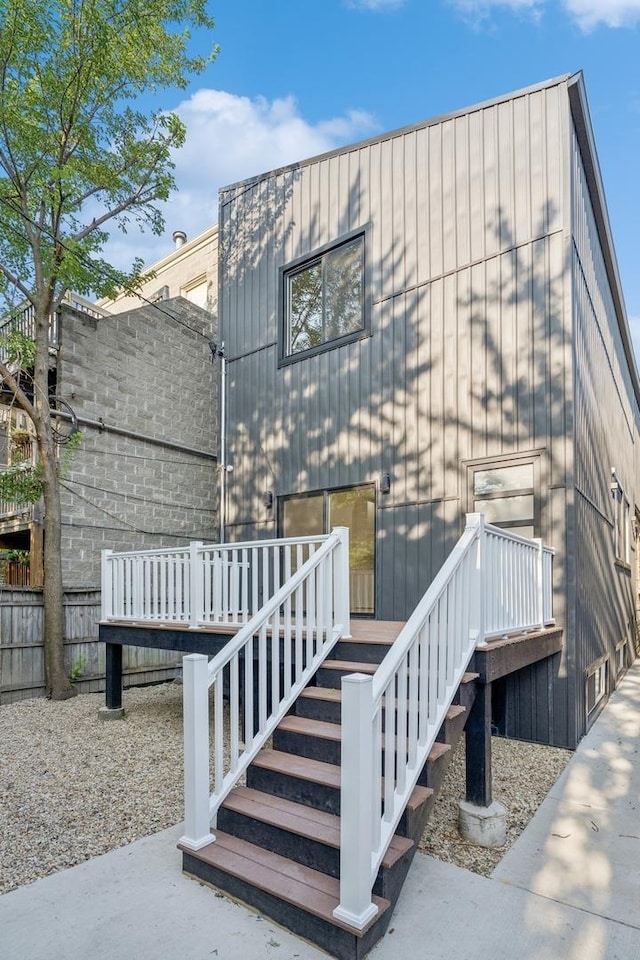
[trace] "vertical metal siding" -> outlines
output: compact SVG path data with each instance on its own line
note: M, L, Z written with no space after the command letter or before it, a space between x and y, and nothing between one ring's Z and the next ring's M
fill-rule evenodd
M377 615L387 618L407 616L459 535L466 501L466 460L543 449L545 479L555 492L544 500L543 536L565 539L567 465L571 465L572 363L566 248L568 214L563 167L566 156L567 85L559 85L356 146L224 192L221 198L221 317L230 361L228 434L231 462L229 521L235 538L272 531L273 522L260 501L264 488L280 495L377 480L380 470L392 473L391 493L378 497ZM286 263L367 224L366 252L371 310L371 337L278 368L278 271ZM551 686L548 669L543 678L534 671L527 686L538 718L526 722L538 732ZM567 742L567 684L554 693L553 715L561 730L555 742Z
M575 707L578 735L586 729L585 672L591 663L603 656L610 657L610 681L615 675L614 655L616 645L623 639L630 641L634 633L634 575L615 562L613 502L611 492L611 467L615 468L632 506L638 502L637 457L638 414L596 227L578 143L572 129L573 240L572 261L576 366L575 432L576 492L576 552L580 559L576 593L576 686Z
M243 392L230 402L230 424L244 421L256 408L256 389L269 412L253 457L272 444L279 481L293 482L302 472L292 470L276 438L283 430L312 483L362 481L362 463L388 463L392 451L396 478L391 496L396 502L459 495L459 459L515 451L562 437L563 427L545 401L545 387L552 379L552 349L546 355L533 336L541 327L563 329L564 319L543 292L555 287L556 304L561 304L563 279L554 236L535 240L548 207L561 208L562 196L547 197L533 230L531 196L546 196L549 168L561 165L561 144L547 129L547 105L562 96L555 88L533 94L535 109L525 97L321 159L222 195L221 309L228 355L234 362L234 390ZM371 340L350 345L278 370L275 345L242 360L249 351L278 340L277 281L279 266L362 224L365 217L371 224L367 253L373 299ZM306 422L306 433L295 430L294 418ZM294 416L294 403L305 407L304 417ZM232 486L244 473L238 463ZM472 262L489 249L500 252ZM355 442L359 456L349 456Z

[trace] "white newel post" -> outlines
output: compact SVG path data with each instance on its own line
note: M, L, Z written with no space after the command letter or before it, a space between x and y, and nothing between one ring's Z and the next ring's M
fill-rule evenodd
M353 674L342 678L341 811L340 894L340 905L332 912L335 917L361 929L377 914L377 908L371 899L372 875L373 800L371 793L373 779L373 758L372 677L361 674ZM378 816L379 802L374 805Z
M197 628L200 621L204 616L203 608L204 604L204 560L202 552L203 543L199 541L192 541L189 546L189 575L190 597L190 614L189 619L191 628Z
M483 572L487 561L486 559L485 520L484 515L479 513L468 513L466 517L466 530L472 528L477 530L476 558L476 567L474 573L473 582L470 586L470 608L476 612L477 620L475 627L477 634L476 645L482 645L486 644L485 635L485 603L486 577ZM475 632L472 624L471 633Z
M113 551L108 549L102 551L101 556L101 619L105 620L113 617L113 575L112 577L113 564L110 559Z
M179 842L191 850L198 850L216 840L210 831L209 792L209 729L208 706L208 658L201 654L191 654L183 657L183 714L184 736L184 769L185 833Z
M338 536L339 542L335 551L333 568L334 572L334 624L342 624L342 634L343 638L350 637L350 577L349 554L349 529L345 527L336 527L331 532Z
M544 629L545 624L544 601L545 586L544 581L544 563L543 542L541 538L533 538L533 542L537 544L536 567L536 610L539 629Z

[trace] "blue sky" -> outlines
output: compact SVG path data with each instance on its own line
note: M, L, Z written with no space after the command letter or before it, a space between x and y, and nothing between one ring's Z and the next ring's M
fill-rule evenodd
M193 38L195 47L216 41L221 47L217 61L186 90L163 98L162 107L176 109L188 125L187 144L176 158L179 190L165 210L167 233L162 239L127 237L137 253L148 249L147 263L170 251L172 230L181 228L191 237L217 220L217 188L226 184L329 149L488 99L563 74L583 69L627 309L640 358L640 276L637 237L640 214L640 0L324 0L319 4L294 0L211 0L210 11L217 21L213 35ZM119 262L128 250L124 239L114 238L110 255Z

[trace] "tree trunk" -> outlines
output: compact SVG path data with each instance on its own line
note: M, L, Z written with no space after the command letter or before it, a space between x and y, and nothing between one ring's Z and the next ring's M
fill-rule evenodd
M44 504L44 581L43 588L46 695L53 700L64 700L75 696L77 691L70 681L64 662L64 600L61 555L61 516L60 489L57 468L56 446L52 428L49 398L49 336L50 320L54 307L51 295L50 291L38 304L35 311L35 332L36 350L33 385L39 462L41 473Z
M56 467L55 445L52 438L48 443L40 441L40 460L42 468L45 515L44 520L44 567L45 573L43 589L44 615L44 641L47 696L54 700L64 700L75 696L77 691L70 681L64 663L64 603L61 556L61 513L59 484Z

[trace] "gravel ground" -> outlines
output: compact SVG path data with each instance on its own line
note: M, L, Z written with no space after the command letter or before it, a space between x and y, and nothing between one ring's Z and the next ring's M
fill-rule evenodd
M98 718L97 710L105 702L102 694L83 695L61 704L37 698L0 707L0 894L180 822L183 812L182 686L173 683L125 691L126 720L106 723ZM494 740L494 795L509 807L508 846L522 830L571 755L569 751L504 740ZM487 851L462 841L456 832L457 800L464 792L464 753L458 748L421 845L425 852L479 873L488 874L507 850Z
M464 737L459 743L448 770L420 845L421 850L443 861L451 863L485 876L490 874L527 825L540 804L565 767L572 755L572 751L531 743L492 737L493 799L501 802L507 807L507 841L503 847L495 849L483 848L463 840L457 830L458 801L465 796L465 766Z

